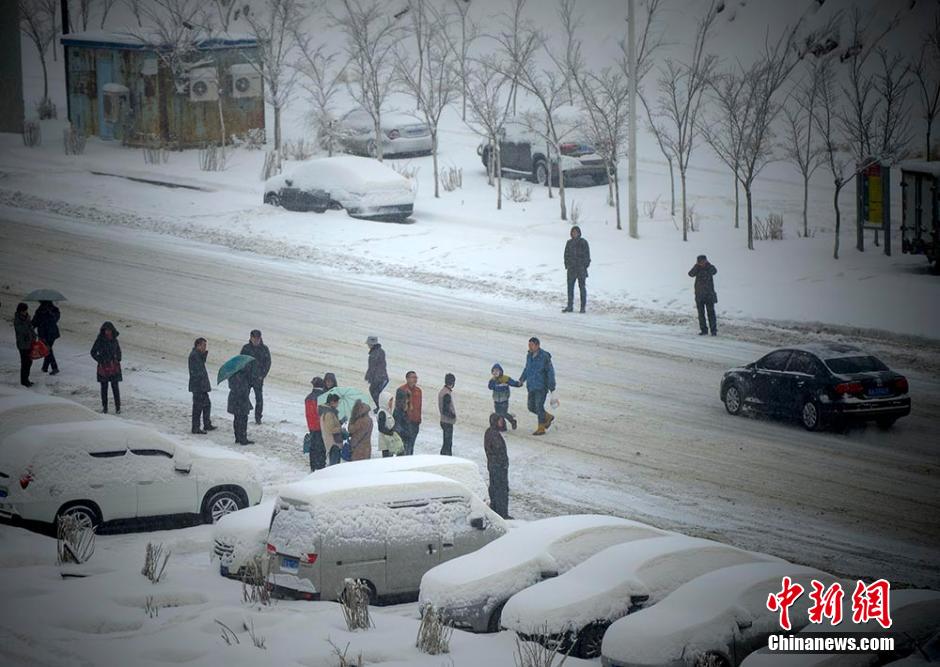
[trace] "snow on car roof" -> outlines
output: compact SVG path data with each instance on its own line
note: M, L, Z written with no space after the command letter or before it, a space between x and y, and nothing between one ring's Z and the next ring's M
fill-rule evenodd
M343 476L327 479L314 479L311 475L300 481L284 486L279 493L281 499L293 503L319 504L323 503L338 504L361 504L366 496L370 502L390 502L412 498L417 494L424 498L429 494L444 496L463 496L468 494L468 489L458 482L442 476L423 472L403 471L392 475L379 473L365 476Z
M0 397L0 441L19 430L28 426L56 423L101 420L100 415L72 401L34 394Z
M0 396L0 414L26 406L49 405L67 405L65 404L78 405L73 402L68 400L56 397L26 392L14 394Z
M767 596L780 590L782 576L788 576L808 589L813 578L827 585L835 581L835 577L814 568L782 562L744 564L721 569L703 575L685 584L656 604L624 617L612 624L603 638L603 655L618 660L629 659L633 664L662 664L680 660L682 655L719 647L724 640L717 626L732 628L735 619L749 620L752 612L760 609L763 615L773 614L765 608ZM790 609L791 620L796 628L805 623L806 609L794 607ZM801 613L804 619L803 624L798 620Z
M654 604L681 585L705 573L729 566L764 561L781 561L775 557L746 551L714 541L682 535L667 535L611 546L592 556L559 577L545 580L514 595L507 603L502 613L502 623L508 628L523 632L533 632L547 623L549 632L562 632L567 625L579 629L598 619L615 620L624 615L631 603L631 596L648 595L647 605Z
M410 182L395 171L372 158L345 155L311 159L298 165L287 177L293 179L299 188L315 187L327 190L338 188L351 192L360 192L378 189L400 189L411 190Z

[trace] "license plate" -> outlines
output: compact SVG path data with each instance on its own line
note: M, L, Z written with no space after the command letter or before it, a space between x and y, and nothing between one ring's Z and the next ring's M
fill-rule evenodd
M281 570L284 571L294 572L298 571L299 567L299 560L297 559L282 557L281 562Z
M886 387L874 387L876 388L871 388L866 392L870 396L884 396L890 394L890 388Z

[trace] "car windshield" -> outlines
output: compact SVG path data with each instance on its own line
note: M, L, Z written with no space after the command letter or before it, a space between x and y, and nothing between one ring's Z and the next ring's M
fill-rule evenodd
M865 355L866 356L839 357L825 360L825 362L832 372L838 374L846 374L887 371L888 367L882 362L873 356Z

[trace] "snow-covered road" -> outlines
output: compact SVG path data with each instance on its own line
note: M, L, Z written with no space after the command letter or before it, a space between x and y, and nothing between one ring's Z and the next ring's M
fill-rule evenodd
M482 462L482 437L491 405L486 383L491 364L499 360L514 377L521 371L528 336L538 335L555 360L561 402L555 427L543 438L528 436L534 421L525 411L524 391L517 390L512 399L521 429L508 435L511 463L511 512L525 518L579 511L612 513L770 553L839 573L930 586L940 586L940 467L936 447L936 426L940 421L940 384L929 366L904 367L904 359L918 359L917 350L895 349L891 360L910 377L915 411L887 434L873 428L809 435L793 424L727 415L717 397L722 370L757 357L767 348L744 340L700 338L688 329L593 315L561 315L556 309L482 295L478 298L392 279L365 278L291 260L275 259L146 232L79 224L51 214L0 209L0 262L4 268L3 303L36 286L57 285L67 292L60 353L72 367L86 366L81 375L64 372L55 393L79 393L84 403L94 404L94 370L86 351L102 319L113 319L121 331L128 385L126 413L178 434L189 424L184 362L196 335L210 340L210 368L237 352L251 328L261 328L275 360L266 389L266 425L256 430L255 452L271 459L279 476L295 465L298 476L305 471L297 439L302 430L302 402L312 376L332 369L343 384L363 385L367 335L378 335L386 348L393 384L414 368L425 390L425 420L416 450L429 453L440 447L434 399L446 371L457 374L455 453ZM226 426L213 436L220 444L229 440L223 388L213 393L216 418ZM3 356L5 371L13 378L13 355Z

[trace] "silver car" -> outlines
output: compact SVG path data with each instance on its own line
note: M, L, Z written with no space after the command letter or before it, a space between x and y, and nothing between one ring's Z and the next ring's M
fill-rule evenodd
M428 125L413 116L398 112L386 112L381 115L381 144L383 156L424 155L430 154L432 149L431 134ZM353 109L342 116L336 122L333 134L346 151L354 154L373 157L377 156L376 137L372 118L364 109ZM325 138L321 135L319 143L324 144Z

